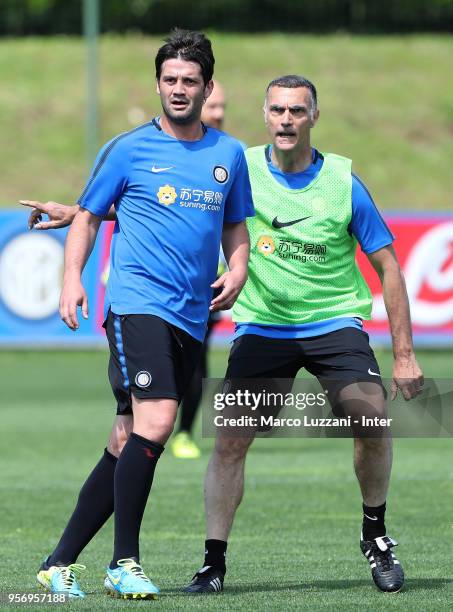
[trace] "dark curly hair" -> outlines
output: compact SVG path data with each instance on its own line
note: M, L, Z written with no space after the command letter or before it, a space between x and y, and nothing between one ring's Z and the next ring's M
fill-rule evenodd
M165 60L179 58L188 61L196 62L200 65L203 78L205 85L212 79L215 61L210 40L201 32L191 31L175 28L166 40L164 45L158 51L155 58L156 76L156 80L160 79L162 65Z

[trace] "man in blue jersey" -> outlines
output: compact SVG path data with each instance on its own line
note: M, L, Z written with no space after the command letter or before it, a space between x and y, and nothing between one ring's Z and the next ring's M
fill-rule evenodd
M248 279L233 309L236 331L226 376L227 392L248 391L256 382L258 390L281 391L303 366L317 378L328 392L334 413L351 417L354 440L354 465L363 500L361 550L370 564L374 582L383 592L396 592L402 588L404 577L402 569L392 550L397 543L387 535L384 519L392 459L391 439L385 427L372 430L362 425L361 416L384 418L387 414L384 390L378 365L361 322L371 315L371 295L355 263L355 253L357 240L380 277L392 334L394 358L392 396L400 390L406 400L417 396L424 382L413 349L408 299L403 278L392 245L393 238L362 181L351 171L351 161L338 155L323 154L311 146L311 131L319 118L315 85L303 77L288 75L272 81L266 91L264 114L272 144L250 149L246 152L256 216L248 221L251 245ZM237 429L229 434L218 433L215 448L208 467L205 484L207 535L204 564L184 591L190 593L214 593L223 589L227 542L237 508L243 496L245 457L254 437L253 427Z
M88 317L87 297L80 276L92 248L100 224L114 202L117 220L111 247L111 265L105 301L105 324L110 350L109 379L118 404L117 414L105 453L81 489L76 508L55 550L44 562L38 574L38 581L51 591L68 593L70 597L84 597L75 574L84 567L75 563L79 553L114 512L114 551L104 584L108 592L117 597L137 599L155 598L159 591L143 571L139 558L139 532L156 465L175 422L178 403L191 379L204 337L209 311L231 307L246 280L249 243L245 220L253 211L247 168L241 143L222 132L205 127L200 120L202 105L211 93L214 62L210 41L200 33L175 30L156 54L156 78L163 111L161 116L130 132L118 136L101 148L66 240L64 279L59 311L64 322L74 331L79 328L77 308L81 307L83 317ZM215 281L220 240L230 269ZM212 288L221 290L212 300Z
M212 311L209 316L206 335L202 346L198 363L180 406L179 411L179 422L171 442L170 447L174 456L183 459L200 458L201 452L192 437L192 431L197 413L202 400L202 381L208 377L208 352L211 336L215 326L221 320L221 313L217 311ZM224 89L218 81L214 80L212 93L202 107L201 120L206 126L224 130L224 123L226 100ZM223 274L224 268L223 261L219 260L218 275Z
M173 455L178 458L189 459L200 457L201 452L192 437L192 431L202 396L202 382L208 375L208 351L213 330L216 324L221 318L221 311L211 311L208 320L206 335L202 346L199 360L179 408L179 423L170 444ZM26 200L20 200L23 205L33 207L29 219L29 228L40 230L57 229L71 225L79 206L68 206L53 202L41 202ZM211 94L205 101L202 108L201 121L208 127L223 131L226 105L226 98L224 89L218 81L214 80ZM220 259L218 270L219 277L224 271L223 258ZM112 220L116 220L116 215L113 205L108 218ZM48 220L41 219L43 214L47 214ZM245 145L241 143L245 149Z

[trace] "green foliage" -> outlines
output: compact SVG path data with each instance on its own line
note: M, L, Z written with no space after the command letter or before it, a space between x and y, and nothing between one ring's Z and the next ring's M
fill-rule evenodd
M453 86L446 76L453 51L453 40L447 37L423 36L394 37L281 35L237 35L213 34L212 38L216 59L216 77L225 85L228 97L226 129L250 145L260 144L268 140L261 112L265 87L272 78L286 73L301 73L312 79L318 87L321 117L313 133L313 143L322 150L336 152L352 158L355 170L369 187L379 206L385 208L450 209L453 178L450 166L453 155ZM86 51L83 42L78 38L54 37L0 40L0 73L3 86L0 101L0 130L2 134L0 206L11 206L21 198L74 202L81 192L88 173L84 144L86 85L85 69ZM162 38L131 35L127 36L102 36L100 43L100 145L119 133L132 128L134 111L141 108L142 122L160 112L160 104L154 88L154 56Z
M334 32L339 31L385 33L401 32L451 31L453 24L453 0L339 0L233 0L130 0L100 0L102 31L123 33L132 30L147 33L159 33L166 32L176 25L193 29L214 29L222 31L246 31ZM2 0L0 7L0 35L61 34L80 34L82 1L52 0Z

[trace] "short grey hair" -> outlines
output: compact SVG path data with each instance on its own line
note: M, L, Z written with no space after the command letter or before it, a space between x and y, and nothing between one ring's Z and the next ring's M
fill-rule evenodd
M269 90L274 87L291 88L297 88L304 87L309 90L311 98L311 103L310 114L312 118L314 113L317 109L317 93L315 85L308 79L302 76L296 75L285 75L272 80L268 85L266 89L265 102L265 108L267 108L267 99Z

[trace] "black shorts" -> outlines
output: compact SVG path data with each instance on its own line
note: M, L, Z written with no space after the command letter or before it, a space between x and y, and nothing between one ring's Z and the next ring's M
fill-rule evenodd
M179 402L184 394L198 361L202 344L185 331L154 315L139 314L117 315L110 311L104 325L106 330L110 351L110 358L108 371L110 383L118 405L117 415L132 414L131 394L140 399L163 398L175 399Z
M361 382L373 382L381 385L385 396L385 390L382 384L379 367L373 351L370 346L368 334L356 328L348 327L336 331L313 337L298 339L277 339L251 334L240 336L234 343L231 349L225 378L232 387L241 388L244 384L241 379L268 379L266 386L270 391L289 392L293 381L300 369L304 368L317 378L323 388L328 391L329 400L335 413L337 397L342 388L352 383Z

